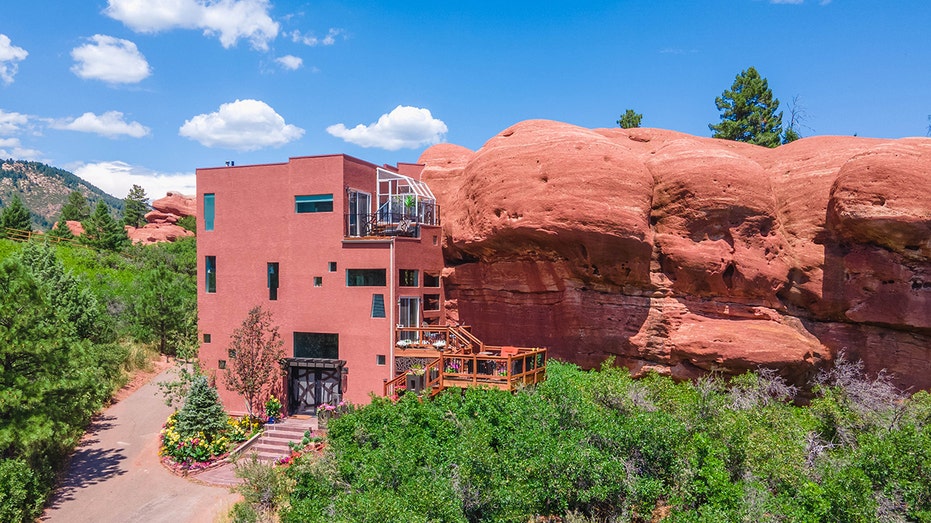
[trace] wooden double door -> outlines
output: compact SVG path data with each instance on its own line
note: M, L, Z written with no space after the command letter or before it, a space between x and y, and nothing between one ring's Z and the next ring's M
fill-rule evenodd
M342 368L324 368L295 366L290 369L289 383L290 387L290 401L289 410L291 414L316 414L318 407L324 403L334 405L341 400L341 382Z

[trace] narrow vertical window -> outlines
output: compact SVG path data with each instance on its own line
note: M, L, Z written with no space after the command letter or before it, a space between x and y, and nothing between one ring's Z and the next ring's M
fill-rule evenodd
M203 336L203 343L211 343L211 334L207 333L204 333Z
M204 231L210 231L214 230L215 210L215 194L209 193L204 195Z
M206 293L216 293L216 256L205 256L205 273Z
M279 262L269 262L267 265L267 284L269 291L269 300L277 300L279 281Z
M385 318L386 316L384 298L384 294L373 294L372 302L371 315L372 318Z

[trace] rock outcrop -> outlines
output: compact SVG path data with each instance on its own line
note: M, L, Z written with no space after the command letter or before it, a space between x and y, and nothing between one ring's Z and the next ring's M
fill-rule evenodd
M447 265L445 283L451 311L488 343L548 346L553 355L591 368L611 356L637 374L652 370L687 379L712 370L733 373L762 366L777 368L800 384L841 350L863 360L869 371L888 369L909 386L931 389L931 190L931 139L878 140L849 137L810 137L773 149L655 129L587 129L551 121L525 121L504 130L475 152L447 143L423 152L424 175L442 205Z
M147 224L139 228L126 226L127 235L133 243L148 244L174 241L183 237L193 236L194 233L178 225L178 220L186 216L196 216L196 199L192 196L188 196L175 192L168 192L166 197L155 200L151 203L154 210L145 215Z

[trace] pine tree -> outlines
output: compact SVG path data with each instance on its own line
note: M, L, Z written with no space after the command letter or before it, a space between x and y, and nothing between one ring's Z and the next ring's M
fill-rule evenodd
M62 215L47 235L51 238L55 238L61 240L74 240L74 235L69 228L63 215Z
M709 128L714 131L712 137L751 143L768 147L776 147L781 143L782 112L777 112L779 101L775 99L766 79L760 76L753 66L738 74L730 89L723 92L721 97L716 98L715 103L721 114L721 122L717 124L709 124Z
M199 433L203 433L205 438L210 441L226 427L227 416L220 401L216 389L209 385L206 376L200 375L194 379L184 405L178 412L176 418L176 429L183 438L196 437Z
M148 211L148 198L144 190L141 186L134 184L124 200L124 207L123 212L124 216L123 223L134 227L140 227L146 223L144 216Z
M88 202L82 193L78 191L72 191L69 195L68 202L61 208L61 218L70 221L83 221L89 218L91 214L90 208Z
M86 221L82 222L85 232L80 238L82 242L100 249L113 250L119 250L129 245L129 240L122 225L112 217L106 204L102 200L97 203L94 213Z
M7 234L6 229L11 229L19 231L31 231L31 224L29 211L18 195L14 195L9 205L3 208L0 214L0 237L6 237Z
M622 128L627 129L632 128L636 128L640 127L643 116L642 114L638 113L631 109L627 109L623 115L617 120L617 124Z

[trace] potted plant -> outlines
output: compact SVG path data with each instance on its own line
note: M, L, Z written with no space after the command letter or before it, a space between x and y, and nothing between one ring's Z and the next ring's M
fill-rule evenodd
M276 397L272 395L265 403L265 412L267 419L267 423L274 423L276 418L279 416L282 406L280 400Z
M425 368L421 365L415 365L408 370L406 380L406 388L414 392L419 392L423 390L425 385Z

